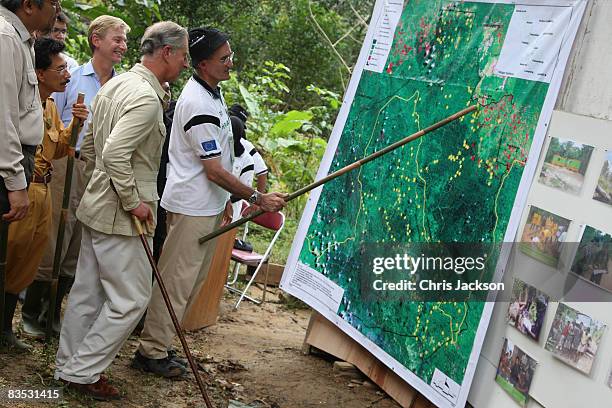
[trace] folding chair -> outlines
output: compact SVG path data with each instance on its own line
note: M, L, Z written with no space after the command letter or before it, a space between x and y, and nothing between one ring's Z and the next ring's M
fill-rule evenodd
M257 304L261 304L263 300L258 300L247 295L249 289L263 265L267 263L270 253L284 226L285 220L285 215L281 212L275 212L273 213L267 212L255 218L245 225L242 239L245 240L248 233L248 224L252 223L275 232L263 255L256 252L249 252L236 249L232 249L231 259L236 262L234 269L234 278L225 285L229 291L242 294L234 307L236 310L244 298L252 301ZM246 265L248 270L253 270L252 275L245 288L241 291L233 286L236 282L238 277L239 268L242 264ZM243 214L248 212L248 207L243 206Z

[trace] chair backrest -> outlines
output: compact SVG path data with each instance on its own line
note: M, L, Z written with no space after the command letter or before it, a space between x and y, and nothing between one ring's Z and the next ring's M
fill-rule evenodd
M279 211L280 212L266 212L250 221L265 228L275 231L277 231L282 228L285 220L285 217L283 213ZM242 214L249 214L248 208L243 207Z
M270 213L272 212L267 212L255 218L250 222L252 222L261 226L267 228L271 230L278 231L283 226L284 222L284 216L282 212L278 212Z

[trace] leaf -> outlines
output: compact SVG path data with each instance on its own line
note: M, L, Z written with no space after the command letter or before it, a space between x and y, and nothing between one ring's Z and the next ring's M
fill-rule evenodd
M312 118L312 113L308 111L300 111L292 110L283 115L280 116L278 121L274 125L271 129L270 132L275 135L282 136L286 136L295 131L301 128L305 123L309 122Z
M290 148L301 145L302 143L301 141L292 139L282 138L277 138L276 141L278 146L284 148Z
M241 84L239 86L240 93L245 102L247 106L248 111L255 117L259 117L261 114L259 106L256 100L252 94Z

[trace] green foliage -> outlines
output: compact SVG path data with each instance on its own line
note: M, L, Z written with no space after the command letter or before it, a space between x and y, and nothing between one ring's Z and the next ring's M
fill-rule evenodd
M157 21L170 20L189 28L200 26L213 26L230 33L231 45L236 54L234 72L230 80L222 84L228 105L239 103L247 107L250 113L247 137L258 147L271 170L270 190L291 192L313 182L346 87L350 74L350 68L356 60L367 26L362 19L368 19L375 0L222 0L211 2L197 2L193 0L63 0L61 5L70 18L67 52L81 63L86 62L91 56L87 39L87 25L99 15L108 14L122 18L131 28L128 38L128 50L118 71L126 71L139 60L139 43L146 27ZM282 254L277 260L281 262L285 260L303 207L306 201L305 196L291 202L286 212L288 217L287 230L279 244ZM188 69L172 86L172 95L177 98L186 80L191 74Z
M306 89L312 83L341 95L344 91L350 74L318 28L317 23L332 42L339 41L335 46L337 52L350 67L356 61L366 30L366 24L361 24L353 9L367 19L372 10L373 0L352 0L348 1L334 0L243 0L204 2L195 4L194 0L162 0L160 9L163 16L187 27L203 26L214 26L231 34L231 46L236 53L235 68L240 77L261 68L266 60L280 62L291 70L292 76L284 83L292 91L284 95L284 103L294 108L302 109L318 102L317 95Z
M123 71L127 70L139 60L139 47L140 39L148 26L162 19L159 0L90 0L86 1L62 0L62 9L69 17L70 21L67 45L67 52L80 63L84 63L92 57L87 38L87 30L89 23L99 16L104 15L111 15L120 18L127 23L131 30L128 36L128 50L118 70Z
M313 93L320 103L307 109L299 110L294 109L286 110L284 101L286 94L290 92L286 82L291 80L290 70L282 64L266 61L260 69L253 71L239 80L235 74L224 86L224 93L228 104L239 103L247 107L251 115L248 121L247 138L258 147L271 171L271 189L279 191L292 192L314 181L318 166L326 147L326 139L331 131L332 123L331 118L335 117L340 103L336 93L309 85L307 92ZM306 200L305 196L291 202L287 210L288 218L298 219Z

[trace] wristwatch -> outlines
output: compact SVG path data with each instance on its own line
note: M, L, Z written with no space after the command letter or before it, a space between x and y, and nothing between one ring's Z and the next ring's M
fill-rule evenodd
M254 190L253 194L249 197L247 201L250 203L248 204L256 204L259 200L261 196L261 194L259 191L255 190Z

